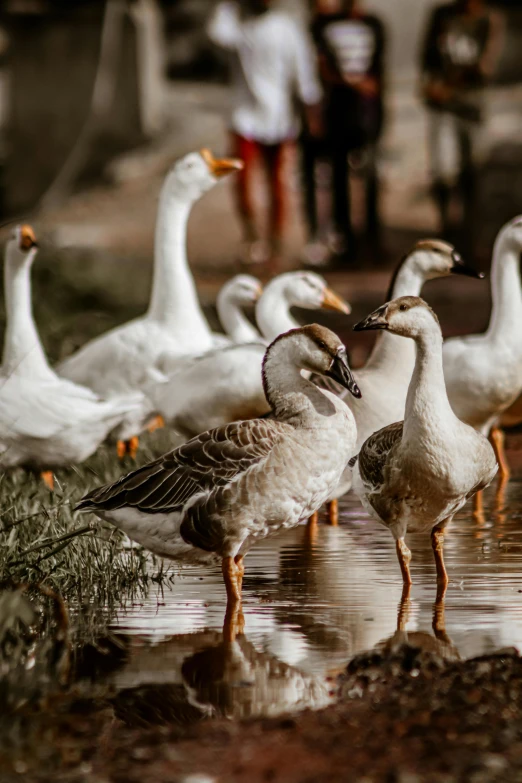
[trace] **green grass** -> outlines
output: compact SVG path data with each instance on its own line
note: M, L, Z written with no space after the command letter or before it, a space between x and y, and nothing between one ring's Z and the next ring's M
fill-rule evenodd
M70 630L77 639L101 632L113 613L127 602L147 593L152 584L173 578L173 571L167 569L164 563L139 549L124 547L124 537L111 525L102 523L92 515L73 513L74 506L86 492L98 485L112 481L135 467L156 457L175 446L175 436L165 431L158 431L141 439L137 462L118 462L114 446L104 445L86 463L56 472L55 492L50 493L38 476L21 468L0 475L0 585L9 588L17 584L46 585L64 598L70 608L74 627ZM141 284L149 273L146 268L141 270L135 295L121 287L129 284L129 275L122 274L121 265L102 253L84 252L58 254L51 248L43 248L36 260L32 274L34 313L43 343L52 363L92 337L139 314L146 307L147 287ZM0 297L0 340L5 322L2 290Z

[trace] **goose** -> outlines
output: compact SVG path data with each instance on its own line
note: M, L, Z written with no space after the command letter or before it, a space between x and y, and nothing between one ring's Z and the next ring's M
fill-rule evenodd
M350 313L350 306L328 288L325 280L318 275L307 272L290 272L278 276L268 283L256 306L256 319L264 338L254 342L217 349L179 364L177 371L171 374L167 383L150 385L149 396L165 422L187 439L207 430L236 420L253 418L267 414L269 407L263 389L261 369L267 344L281 334L298 326L290 312L292 305L312 310L322 308Z
M497 236L494 247L491 275L492 309L488 330L483 334L452 338L445 341L443 349L444 372L449 399L454 412L461 420L474 427L484 435L490 435L499 462L501 482L505 482L509 476L509 468L505 458L503 446L503 433L497 425L501 416L516 400L522 389L522 344L520 337L522 330L522 292L520 272L520 255L522 251L522 216L518 216L503 227ZM481 498L480 494L476 503L476 510L480 510Z
M158 555L179 561L209 563L220 560L230 608L237 607L241 600L243 557L255 541L296 525L321 505L336 484L355 444L356 432L353 417L349 409L335 394L321 389L300 374L303 369L332 377L354 394L360 394L347 363L346 350L338 337L327 328L315 324L286 332L271 343L266 352L263 364L263 387L274 418L235 422L204 433L157 460L125 476L115 483L93 490L80 501L77 510L90 511L119 527L132 539Z
M389 424L403 419L408 389L415 362L415 348L412 341L399 339L391 333L385 332L378 336L366 364L355 372L362 395L360 400L345 398L355 417L357 429L356 452L372 433ZM453 274L481 278L485 276L465 264L453 246L439 239L425 239L416 243L412 250L401 262L393 274L386 299L388 301L404 296L419 296L423 286L427 281ZM337 500L351 488L351 470L347 469L338 488L328 504L328 513L330 524L337 524L338 515Z
M405 586L411 584L409 565L411 554L403 539L409 531L430 531L439 585L446 585L448 580L443 559L444 529L458 510L479 490L487 487L497 473L498 467L494 451L486 438L455 415L449 402L444 379L442 360L442 335L437 317L431 308L419 297L405 296L383 305L353 327L356 331L383 330L413 340L416 348L415 366L408 390L404 420L390 424L369 436L354 459L353 489L368 512L390 530L396 542L396 549Z
M139 392L104 400L91 390L57 376L47 361L32 315L30 272L38 247L32 228L26 224L16 228L5 248L4 283L7 317L2 365L0 371L0 467L5 469L20 465L39 469L49 488L53 489L53 475L50 468L82 462L94 452L110 431L143 405L143 395Z
M193 152L178 160L166 177L160 196L155 237L155 251L152 293L147 313L92 340L58 366L57 371L62 377L86 386L101 395L108 396L142 389L154 379L166 380L157 367L158 361L166 362L166 357L176 360L183 355L194 355L209 350L215 343L223 341L223 336L214 336L202 312L186 256L186 238L187 222L192 205L222 177L241 168L243 163L234 159L215 159L207 149L197 153ZM144 397L143 423L141 429L147 426L151 403Z
M234 277L222 286L218 294L216 302L218 317L226 335L235 343L240 344L255 342L259 342L261 338L260 334L243 313L244 308L256 304L263 292L261 282L251 275L241 274Z

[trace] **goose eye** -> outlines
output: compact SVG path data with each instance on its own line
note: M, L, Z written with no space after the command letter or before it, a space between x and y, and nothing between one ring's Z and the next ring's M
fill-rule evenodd
M400 311L405 311L407 310L407 306L405 304L401 304L399 308Z

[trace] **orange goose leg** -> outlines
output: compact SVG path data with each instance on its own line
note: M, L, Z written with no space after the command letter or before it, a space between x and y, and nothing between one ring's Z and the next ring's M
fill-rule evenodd
M54 473L50 470L45 471L41 471L40 477L44 483L51 492L54 492Z
M117 454L119 459L122 460L128 454L133 461L136 457L139 446L139 439L136 435L129 440L126 441L122 440L118 440L117 445Z
M411 585L412 583L409 566L411 559L411 553L405 543L403 538L396 540L396 550L403 579L404 585Z
M338 501L339 500L335 499L327 503L327 508L329 524L332 526L338 526Z

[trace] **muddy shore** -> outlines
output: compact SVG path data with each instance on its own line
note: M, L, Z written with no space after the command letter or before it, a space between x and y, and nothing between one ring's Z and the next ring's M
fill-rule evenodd
M181 711L174 694L160 687L135 692L132 699L123 700L108 693L85 697L79 684L71 692L42 700L38 711L27 708L13 718L9 728L4 724L0 769L2 783L17 781L77 781L127 783L203 783L209 781L308 783L339 781L417 783L471 781L522 781L522 660L513 648L462 662L444 631L435 634L398 632L378 649L355 657L332 687L338 689L338 700L332 707L280 718L250 721L202 720L185 707Z

